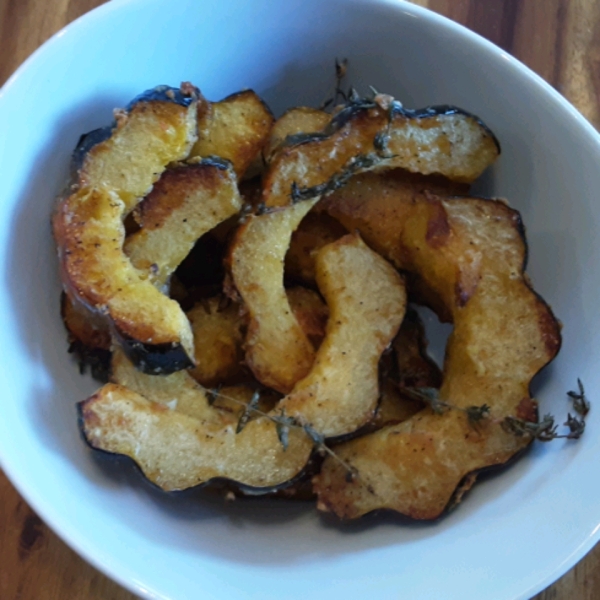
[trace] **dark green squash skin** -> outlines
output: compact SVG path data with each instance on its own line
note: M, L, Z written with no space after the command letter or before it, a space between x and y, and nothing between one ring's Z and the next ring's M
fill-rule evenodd
M199 93L198 88L192 88L195 93L185 93L181 88L177 88L166 85L158 85L140 94L130 101L126 108L128 112L132 110L135 105L141 102L152 102L156 101L163 102L171 102L187 107L198 97Z
M85 158L90 150L95 146L109 139L112 134L115 124L114 124L97 129L81 135L75 148L72 154L71 163L71 173L74 180L76 179L78 172L83 165Z
M231 161L223 158L213 155L203 157L198 161L193 164L211 166L223 171L226 171L233 168ZM190 161L190 165L191 163L194 161Z
M211 486L226 484L248 496L261 496L281 491L300 483L313 476L316 471L316 467L321 465L323 458L316 450L312 453L304 467L298 474L291 479L280 484L266 487L257 487L246 485L224 477L216 477L184 490L166 491L146 477L139 465L132 458L125 455L111 452L98 448L91 444L85 433L85 426L83 414L83 407L86 400L77 403L77 421L80 434L87 446L97 453L111 458L116 462L125 460L131 463L141 474L144 480L164 494L169 496L178 495Z
M132 338L120 331L115 327L113 330L115 337L123 349L129 360L135 365L137 369L146 374L153 375L168 375L178 371L194 367L194 363L192 359L185 350L181 344L175 343L153 344L146 344Z

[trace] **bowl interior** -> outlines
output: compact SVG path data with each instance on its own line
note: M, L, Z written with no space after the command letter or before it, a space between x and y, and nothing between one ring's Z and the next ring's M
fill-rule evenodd
M474 35L430 13L401 2L350 0L271 2L167 0L116 0L78 21L38 51L0 93L0 165L0 240L3 266L0 319L4 350L1 364L0 461L20 491L58 533L87 558L139 594L164 598L213 597L345 597L406 595L415 598L526 598L563 572L593 544L600 519L595 459L600 443L596 410L589 415L589 434L576 443L538 445L509 470L478 485L459 509L436 524L415 524L392 518L370 518L345 526L318 517L310 505L254 500L225 504L218 498L195 491L167 496L150 487L128 462L92 455L78 434L75 403L96 389L92 380L81 376L67 354L65 335L59 316L59 277L49 223L53 202L66 177L70 153L81 133L110 122L112 109L153 85L191 80L212 100L246 87L257 90L277 113L294 104L318 105L331 92L334 58L349 58L348 81L363 92L371 85L395 96L409 107L453 103L480 116L494 130L504 149L500 161L479 185L482 192L505 197L522 213L530 245L528 274L564 324L564 345L558 358L535 382L543 411L562 417L568 410L565 394L580 377L590 391L598 389L596 300L600 294L600 267L593 250L599 210L593 194L600 188L600 144L591 127L560 97L516 61ZM436 564L436 579L427 576Z

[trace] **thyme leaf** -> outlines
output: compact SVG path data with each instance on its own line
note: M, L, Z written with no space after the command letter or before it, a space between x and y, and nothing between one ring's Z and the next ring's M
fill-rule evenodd
M353 86L351 86L347 95L347 103L350 105L357 105L364 104L366 100L364 100Z
M470 406L465 409L465 412L470 423L472 424L476 424L490 415L490 407L486 404L479 406Z
M261 202L257 205L255 215L259 216L273 212L273 208L271 207L267 207L264 202Z
M245 223L249 215L251 215L253 211L253 206L249 203L245 203L238 214L238 222L240 225Z
M580 379L577 380L579 392L571 391L567 392L568 397L573 400L573 407L576 412L583 417L587 415L590 409L590 405L585 395L585 391L582 383Z
M219 397L222 386L220 383L218 386L212 389L208 389L206 393L209 405L212 406L218 397Z
M537 423L528 421L512 416L505 417L501 423L502 428L507 432L519 437L528 436L543 442L550 441L559 437L564 437L557 434L557 428L554 417L548 413Z
M324 110L329 107L337 104L339 98L341 97L344 102L348 101L346 94L341 88L342 82L347 73L348 60L345 58L340 61L336 57L335 62L335 85L333 95L324 101L319 108L320 110Z
M289 433L291 427L300 427L296 420L292 417L285 416L285 410L282 410L281 414L277 416L266 415L275 423L278 438L285 452L289 446Z
M284 410L278 415L268 414L257 408L258 400L260 395L257 390L248 404L236 398L219 393L220 388L208 391L236 403L245 405L244 412L239 421L236 433L241 431L247 422L251 414L255 413L267 418L275 424L277 436L285 452L289 446L289 433L291 428L296 428L301 429L308 435L315 445L317 451L323 455L327 454L343 466L346 471L346 480L349 482L354 481L359 475L357 469L342 459L326 444L324 436L315 430L311 425L299 423L294 417L290 417L286 415Z
M250 401L246 405L242 414L238 422L236 430L236 434L241 432L249 420L256 408L260 399L260 393L257 389L253 394Z
M580 418L574 417L568 412L567 421L563 424L569 428L569 432L566 437L569 439L579 439L583 434L585 430L585 422L584 418Z
M283 448L285 452L289 445L289 426L280 420L275 420L276 429L279 440Z
M547 414L537 422L533 422L510 415L500 421L501 427L507 432L518 437L527 436L540 441L546 442L558 439L579 439L585 431L585 417L590 409L590 404L586 397L582 382L578 378L578 386L579 392L571 391L566 394L573 402L574 411L580 416L574 416L568 413L567 420L563 425L568 428L568 433L558 433L558 428L553 415ZM474 426L490 416L491 410L490 406L486 404L470 406L463 408L441 400L437 389L433 388L402 388L402 392L424 402L437 414L443 414L451 409L458 410L465 413L470 423Z
M315 430L309 425L305 423L302 427L306 433L313 441L317 446L321 446L325 445L325 440L322 434L319 433Z

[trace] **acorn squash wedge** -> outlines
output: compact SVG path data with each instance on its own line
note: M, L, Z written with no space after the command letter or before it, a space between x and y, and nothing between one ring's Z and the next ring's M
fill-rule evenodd
M249 324L245 343L246 351L246 362L258 380L265 385L284 393L290 392L295 383L308 374L314 359L315 350L292 311L284 287L284 259L290 243L292 233L318 199L313 199L260 215L251 215L237 231L228 255L228 264L235 288L241 297L249 316Z
M161 86L138 97L123 111L116 111L116 122L108 137L92 135L92 142L84 138L74 156L76 166L76 180L69 195L61 199L52 218L63 284L68 295L93 312L103 315L110 325L113 333L139 368L151 373L171 372L193 365L193 340L189 322L177 303L160 293L147 278L147 274L135 268L123 252L125 233L123 220L149 190L169 163L185 158L196 138L197 91L190 85L183 84L180 90Z
M530 438L513 436L500 426L506 416L537 420L536 402L530 397L529 386L534 375L554 358L560 348L560 326L547 305L533 290L524 272L526 253L524 230L518 213L501 201L475 198L446 198L416 191L409 183L403 186L397 179L389 186L385 175L378 177L362 175L325 201L325 207L348 228L360 231L366 241L400 268L413 276L432 304L450 317L455 327L448 342L439 399L455 408L438 415L428 407L407 420L336 447L336 454L354 468L356 475L350 482L339 462L327 459L314 482L320 508L350 520L377 509L390 509L417 519L435 519L464 491L463 481L472 486L475 473L482 469L506 463L530 443ZM467 411L471 406L487 406L490 414L473 425Z
M123 249L135 268L148 273L150 281L159 289L166 290L171 275L191 251L200 237L240 211L242 205L237 186L237 179L230 163L214 157L189 161L167 169L144 200L133 211L140 230L127 237Z
M329 316L325 337L317 353L309 374L295 385L293 391L279 403L285 413L312 427L326 437L330 438L351 433L372 419L379 397L378 366L381 355L394 338L400 327L406 308L406 295L403 280L389 263L367 247L359 236L351 234L322 248L316 258L317 283L329 309Z
M299 187L315 191L329 182L336 174L352 166L354 172L399 168L424 175L437 174L457 182L472 183L500 154L499 144L490 130L476 117L452 106L434 107L416 111L408 111L388 96L387 102L363 101L351 102L335 115L322 132L291 135L272 159L263 181L263 201L266 206L285 206L294 201Z

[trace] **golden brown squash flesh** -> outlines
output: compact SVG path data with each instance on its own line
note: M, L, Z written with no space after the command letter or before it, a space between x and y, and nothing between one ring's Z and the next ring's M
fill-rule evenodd
M211 387L250 379L250 374L244 363L244 351L243 347L248 319L240 305L220 295L202 300L186 313L190 321L194 335L195 355L196 366L188 372L203 386ZM318 348L325 335L325 328L329 312L326 305L316 292L302 287L294 287L285 291L292 311L300 326L313 345Z
M388 257L397 267L413 274L431 296L435 296L451 317L455 327L448 343L440 399L458 408L439 416L428 408L404 422L336 447L336 453L356 469L358 476L350 483L336 461L327 460L314 482L321 509L331 510L343 518L354 518L383 507L420 519L432 519L441 515L466 476L483 468L504 463L529 444L528 438L519 438L504 431L499 423L509 414L532 420L537 411L528 391L532 377L556 355L560 345L559 325L547 305L532 290L523 271L526 251L523 229L518 213L499 201L470 198L449 199L416 192L410 183L402 187L398 181L387 190L385 176L376 179L366 174L326 200L326 208L348 228L359 230L367 242ZM491 415L473 428L462 409L488 404Z
M489 130L476 118L461 112L431 113L427 112L410 114L401 110L393 113L376 105L369 104L365 107L350 105L338 113L323 132L307 137L305 141L281 149L272 161L264 178L263 200L266 206L284 206L292 202L293 184L306 188L322 185L344 169L359 156L379 156L375 167L370 161L364 170L400 168L423 175L438 174L455 181L469 183L475 180L500 155L497 142Z
M165 171L150 193L134 210L135 218L140 227L139 231L127 237L124 250L135 268L148 273L150 281L159 289L163 290L168 284L170 276L190 252L200 237L240 211L242 202L237 187L237 180L229 162L208 159L180 165Z
M261 151L268 139L274 120L271 111L253 90L245 90L211 104L210 110L206 111L201 106L198 121L199 134L198 139L191 152L192 157L218 156L231 162L239 179L243 176L256 158L260 156Z
M315 349L319 348L326 334L326 327L329 316L329 310L327 306L323 301L318 293L310 289L299 286L286 289L286 294L292 311L300 326L312 344Z
M373 417L379 395L378 386L378 363L384 349L391 343L401 324L406 308L406 294L402 279L390 264L366 246L358 235L348 235L324 247L317 256L317 284L330 309L325 338L316 355L314 364L309 374L295 385L293 391L279 404L287 414L309 424L325 437L341 436L358 429Z
M113 355L111 383L80 405L82 428L87 441L95 448L132 457L150 480L165 490L183 489L205 483L215 478L229 479L237 484L266 492L285 484L303 470L310 457L313 444L299 428L290 428L288 445L286 450L278 438L274 422L253 412L251 418L241 432L235 433L239 419L255 389L246 385L223 387L213 400L209 401L207 391L185 371L157 377L138 372L119 348ZM266 414L280 398L269 391L263 391L257 408Z
M247 323L247 318L241 314L241 308L237 303L229 302L221 295L198 302L187 314L192 326L194 335L195 355L196 366L189 371L190 375L204 386L209 387L233 382L247 375L247 370L243 366L244 355L243 346Z
M55 216L54 225L61 260L62 278L70 294L92 309L108 317L114 332L126 340L129 348L134 344L147 345L152 362L147 364L143 349L136 361L142 369L162 371L191 365L193 354L193 340L190 325L179 305L159 292L141 272L134 268L122 250L125 233L121 217L125 206L116 194L105 189L91 190L84 188L62 201ZM164 356L165 364L160 362Z
M340 223L325 213L317 212L313 211L309 212L292 235L290 246L285 258L285 277L311 285L315 285L315 259L319 250L326 245L346 235L347 231Z
M186 106L173 101L146 99L142 96L128 111L115 111L116 125L108 139L92 147L86 154L77 175L77 185L81 187L108 189L117 194L124 203L124 213L131 211L139 200L148 193L168 163L186 158L197 137L196 101L191 102ZM190 94L197 96L197 90L190 90Z
M398 329L405 307L405 293L400 277L387 262L365 246L357 236L349 236L321 251L319 281L332 315L313 370L288 396L276 404L268 415L251 413L251 418L240 431L238 427L239 410L234 407L248 403L248 392L218 393L226 402L211 405L206 392L186 371L157 378L137 371L121 350L115 350L112 367L112 382L80 405L82 431L91 447L132 457L150 480L166 490L181 489L205 483L216 478L224 478L263 493L292 483L307 468L315 440L304 427L310 423L320 436L346 434L371 417L377 397L377 364L381 353ZM365 280L372 286L378 300L363 301L357 293ZM286 424L286 442L281 438L276 423Z
M65 327L69 334L70 342L78 342L90 350L96 349L109 350L111 343L110 332L106 320L100 315L91 311L83 305L72 300L68 295L63 292L61 299L61 314Z
M185 158L196 138L197 91L190 86L183 85L181 90L158 88L135 100L128 110L117 112L116 124L109 137L91 147L81 156L81 148L75 153L81 160L73 193L60 201L53 217L54 236L56 240L63 283L68 295L91 310L107 317L115 335L120 339L139 368L155 373L173 371L193 365L193 341L189 324L178 304L161 294L147 281L145 273L136 269L122 251L125 234L123 219L149 189L169 163Z
M233 281L249 315L249 323L246 341L246 362L258 380L265 385L283 393L290 392L295 383L309 373L314 357L314 348L293 314L284 287L284 258L289 246L292 233L317 200L311 200L257 216L250 216L237 232L231 248L228 262Z
M233 414L216 408L210 409L222 419L206 421L171 408L166 403L154 402L124 386L111 383L101 388L97 393L79 405L82 430L87 441L93 448L128 456L136 462L148 479L164 490L179 490L203 484L215 479L229 479L243 486L265 492L290 483L309 461L313 446L312 441L298 428L290 428L287 450L280 444L274 423L264 416L250 421L239 434L235 432L237 420Z

